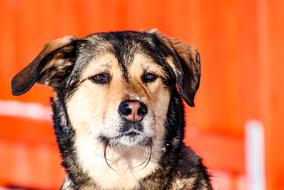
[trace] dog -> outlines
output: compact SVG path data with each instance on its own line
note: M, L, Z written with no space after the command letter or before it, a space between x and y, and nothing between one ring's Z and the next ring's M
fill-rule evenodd
M200 157L196 155L192 149L183 143L185 123L183 100L190 106L194 106L194 97L199 86L200 78L200 56L196 49L177 40L166 36L155 30L141 32L131 31L105 32L92 34L83 38L77 38L73 36L67 36L48 43L35 60L12 78L12 94L17 96L25 93L36 83L47 85L53 88L56 93L51 99L53 114L54 128L66 175L61 190L89 189L108 190L178 190L182 189L191 190L208 190L212 189L208 172Z

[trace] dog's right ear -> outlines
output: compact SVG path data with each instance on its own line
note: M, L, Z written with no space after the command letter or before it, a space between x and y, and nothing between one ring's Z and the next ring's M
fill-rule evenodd
M76 46L74 42L77 38L73 36L65 36L65 37L58 39L47 44L37 57L26 67L13 77L12 82L12 94L16 96L26 93L36 82L48 85L52 87L57 87L66 75L73 67L75 54L76 54Z
M194 98L197 91L199 87L200 79L200 56L197 50L191 46L183 43L176 39L165 36L155 29L153 29L147 32L154 35L155 35L164 46L171 51L173 55L175 60L170 65L174 72L177 78L177 86L180 93L183 98L188 105L194 107Z

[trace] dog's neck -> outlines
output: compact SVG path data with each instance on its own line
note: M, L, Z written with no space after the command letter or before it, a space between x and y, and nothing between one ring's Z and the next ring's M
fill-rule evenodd
M176 158L175 153L179 151L178 148L182 142L183 136L183 129L176 129L184 126L184 118L182 101L176 90L174 92L169 106L171 108L167 114L167 120L165 124L167 131L163 144L155 144L150 162L144 167L142 163L145 161L144 148L140 147L124 149L124 151L119 151L116 149L108 149L107 159L112 161L106 165L106 161L104 157L104 152L103 143L94 143L98 146L92 148L97 150L92 151L83 147L88 147L93 146L94 142L89 142L89 140L84 138L76 137L76 142L74 142L75 132L70 123L66 110L64 100L59 98L51 99L54 115L53 114L54 127L59 147L63 160L63 164L68 174L68 180L71 181L74 187L82 187L83 185L96 186L96 181L98 181L106 187L110 184L109 179L117 180L116 187L125 185L126 180L131 190L147 184L149 180L153 183L155 181L154 187L165 187L169 182L163 181L159 181L162 175L171 175L173 171L169 171L166 169L170 165L174 165ZM83 152L78 154L85 155L84 163L77 158L78 150ZM108 177L103 177L102 173L108 175ZM96 157L95 164L93 164L95 160L89 160ZM88 172L86 172L86 168L88 168ZM123 184L119 184L119 182L123 182ZM131 181L131 176L134 180ZM77 147L75 152L76 145Z

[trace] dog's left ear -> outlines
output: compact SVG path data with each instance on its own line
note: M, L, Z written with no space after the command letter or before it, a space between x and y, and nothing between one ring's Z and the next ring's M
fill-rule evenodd
M39 54L32 62L13 77L12 82L12 94L16 96L23 94L29 90L36 82L42 84L48 85L54 88L58 87L62 79L68 72L73 65L72 60L73 56L76 51L75 44L73 43L77 38L73 36L65 36L65 37L58 39L47 44L43 50Z
M147 31L157 36L160 42L170 50L173 55L173 60L169 61L169 65L173 70L176 76L177 80L177 85L180 93L188 105L192 107L194 106L194 98L199 86L200 80L200 56L196 49L191 46L185 44L176 39L168 37L160 33L156 30Z

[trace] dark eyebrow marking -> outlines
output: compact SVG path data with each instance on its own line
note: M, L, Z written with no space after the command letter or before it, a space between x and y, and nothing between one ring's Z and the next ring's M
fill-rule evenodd
M120 68L125 79L128 80L129 76L128 77L128 72L126 62L127 61L123 58L126 56L123 56L123 53L121 49L122 49L124 48L120 48L118 45L114 44L113 43L114 52L113 52L116 58L117 58L118 64Z

